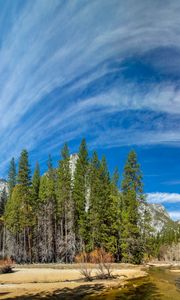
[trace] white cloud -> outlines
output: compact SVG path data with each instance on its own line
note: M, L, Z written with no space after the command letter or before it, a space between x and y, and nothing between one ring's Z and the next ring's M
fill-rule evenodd
M163 184L170 185L180 185L180 180L171 180L163 182Z
M164 128L162 121L156 129L143 129L146 121L142 119L142 131L135 128L109 128L101 121L115 112L120 112L127 109L136 110L146 109L174 114L180 114L180 93L175 84L169 83L151 85L150 92L142 93L136 84L122 82L120 86L112 89L107 93L88 98L83 96L77 99L69 100L68 94L83 87L111 71L104 62L116 57L119 62L134 55L141 55L159 47L177 47L180 43L179 29L180 25L179 13L180 5L179 1L167 1L166 6L160 0L152 4L152 1L121 1L117 0L87 1L73 1L62 4L58 1L39 0L27 2L19 12L14 9L10 15L4 8L0 13L10 18L10 26L6 28L6 34L2 35L0 51L0 128L1 142L0 146L1 160L0 166L3 170L7 161L12 155L17 156L21 148L26 147L30 150L36 149L41 142L47 139L52 141L44 151L60 145L67 139L72 139L91 130L94 134L92 145L109 147L115 145L169 143L180 142L179 128ZM67 97L62 99L57 94L57 100L52 106L48 102L48 94L58 87L59 89L69 85L66 89ZM173 69L175 64L173 60L172 65L168 62L168 68ZM83 76L83 74L93 71L92 75ZM103 66L96 71L96 66ZM82 76L80 80L75 80Z
M168 211L169 214L172 219L176 221L179 220L180 220L180 211Z
M165 203L180 203L180 194L176 193L165 193L158 192L154 193L148 193L147 195L147 199L149 203L160 203L158 204Z

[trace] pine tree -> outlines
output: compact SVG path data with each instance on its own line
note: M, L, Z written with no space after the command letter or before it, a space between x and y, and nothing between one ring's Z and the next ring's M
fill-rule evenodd
M11 197L7 202L5 209L5 214L4 219L5 217L5 222L6 226L12 233L17 234L22 232L24 227L24 218L23 214L21 214L22 201L23 201L22 197L21 188L18 184L13 190Z
M114 234L113 223L114 206L112 202L114 200L111 196L111 185L110 178L105 157L102 158L102 161L99 161L98 156L96 152L94 152L91 162L90 173L90 204L88 214L89 212L89 230L90 234L89 241L89 249L92 250L95 248L99 248L101 247L108 251L113 253L115 249L115 245L116 243Z
M119 179L120 177L118 167L116 167L113 174L112 179L112 184L114 187L114 189L117 193L119 190Z
M9 170L8 175L8 183L9 197L11 197L14 186L15 188L16 182L16 169L15 160L13 157L10 162Z
M80 251L85 250L85 246L87 242L87 227L87 214L86 210L88 206L88 192L89 188L88 183L88 174L89 170L88 155L87 147L85 138L83 139L80 146L77 160L76 165L73 182L73 194L72 194L75 207L75 223L76 241L78 245L78 250Z
M113 174L111 182L111 198L112 206L111 204L112 224L112 232L114 236L114 250L113 252L115 256L116 261L120 261L121 259L121 239L122 219L122 213L121 215L122 207L122 194L120 193L119 178L120 178L118 168L116 167Z
M22 150L19 161L18 172L17 181L18 185L17 189L16 194L14 197L14 201L17 201L19 204L19 218L21 222L21 228L23 229L23 233L24 237L23 236L24 258L22 258L26 261L32 261L32 227L34 224L35 220L32 208L32 199L30 187L31 187L31 181L30 172L31 174L29 163L27 150Z
M33 258L32 258L34 262L38 262L39 260L39 249L40 237L41 233L39 231L39 218L40 202L39 198L40 180L40 168L38 162L37 162L35 166L34 173L32 179L32 187L31 191L32 203L32 209L34 216L35 221L34 222L32 230L33 251Z
M89 177L90 183L90 195L89 199L88 220L88 225L89 223L88 230L88 250L91 251L100 246L98 242L98 238L99 224L100 223L99 216L99 209L98 202L99 196L98 198L99 186L99 176L100 162L98 157L97 152L94 151L93 154L90 164L90 179Z
M40 178L39 199L39 204L40 206L38 216L38 225L39 239L38 237L39 243L39 248L38 253L39 257L42 262L56 262L56 189L55 191L56 172L54 168L53 168L51 156L49 154L48 163L47 161L48 171Z
M19 166L18 170L17 183L21 185L25 188L28 189L31 184L31 180L30 173L31 173L29 164L28 159L28 153L26 149L22 150L19 161Z
M37 161L34 172L32 179L32 194L34 205L35 205L38 199L39 195L40 179L40 169L39 164Z
M52 163L52 159L50 155L49 156L47 164L48 168L47 177L48 181L47 179L47 196L52 203L54 208L55 208L56 204L56 196L55 185L56 173L53 167Z
M128 158L124 170L122 185L123 200L122 209L122 220L123 224L122 239L122 252L123 260L127 262L133 262L138 263L141 261L143 253L139 222L140 218L140 214L139 209L140 205L143 201L144 196L143 195L142 172L141 174L140 166L137 161L137 156L135 151L131 151L128 156Z
M100 164L100 170L99 168L100 174L99 173L100 177L99 204L99 211L100 227L99 229L101 234L100 241L101 247L102 247L109 252L114 253L115 253L116 249L116 244L115 231L114 224L115 216L114 214L117 207L113 206L115 205L114 198L111 197L111 186L110 175L108 170L107 163L105 156L103 156L101 161Z
M48 230L49 256L48 260L52 262L52 261L55 262L56 260L56 200L55 181L55 170L53 169L52 160L51 156L49 154L48 164L47 162L48 167L47 178L47 187L48 207Z
M8 197L7 192L5 186L0 194L0 253L3 258L5 257L5 242L6 232L6 228L4 223L4 219L5 207L6 206Z
M67 144L65 144L61 152L61 156L62 158L59 162L58 172L57 193L57 217L59 222L58 227L58 242L57 249L59 257L62 261L68 262L72 262L74 258L75 254L75 244L74 221L74 207L72 197L72 183L71 179L70 160L69 150Z

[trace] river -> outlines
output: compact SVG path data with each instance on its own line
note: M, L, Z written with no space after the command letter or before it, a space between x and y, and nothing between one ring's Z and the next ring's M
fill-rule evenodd
M175 273L169 269L165 268L157 268L153 267L155 268L150 268L149 272L149 276L145 278L131 281L125 288L121 289L116 289L102 295L91 298L91 299L104 300L162 300L180 300L180 271ZM87 299L89 298L84 298Z

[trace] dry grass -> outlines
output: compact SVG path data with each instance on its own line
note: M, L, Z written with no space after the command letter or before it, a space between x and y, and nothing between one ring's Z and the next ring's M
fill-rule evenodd
M121 269L117 268L113 270L113 275L118 276L116 279L108 280L95 280L90 283L84 282L83 277L80 273L78 269L72 269L70 265L69 269L33 268L15 268L14 273L10 274L4 274L0 275L0 299L12 299L16 297L24 297L20 299L26 299L30 294L32 299L36 299L34 296L38 294L40 298L45 294L50 295L54 294L57 290L61 293L68 289L73 295L79 292L79 290L86 290L86 293L94 293L97 288L102 291L103 288L115 287L123 283L126 279L138 278L146 275L146 272L142 270L142 267L125 268ZM92 275L95 276L96 274L96 269L92 269Z

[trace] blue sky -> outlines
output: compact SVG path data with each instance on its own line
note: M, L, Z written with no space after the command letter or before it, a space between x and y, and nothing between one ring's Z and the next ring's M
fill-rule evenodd
M0 149L0 176L6 178L9 159L13 156L17 159L22 148L26 148L30 151L32 167L38 159L44 172L48 154L51 153L55 162L59 157L59 153L63 143L67 141L72 152L76 152L82 137L86 137L90 150L96 149L100 155L106 154L111 172L117 164L121 173L128 151L133 148L137 151L144 175L145 192L149 194L149 201L164 204L174 219L180 219L180 55L180 2L167 0L146 1L142 0L80 0L76 1L46 0L0 0L0 134L1 138Z

